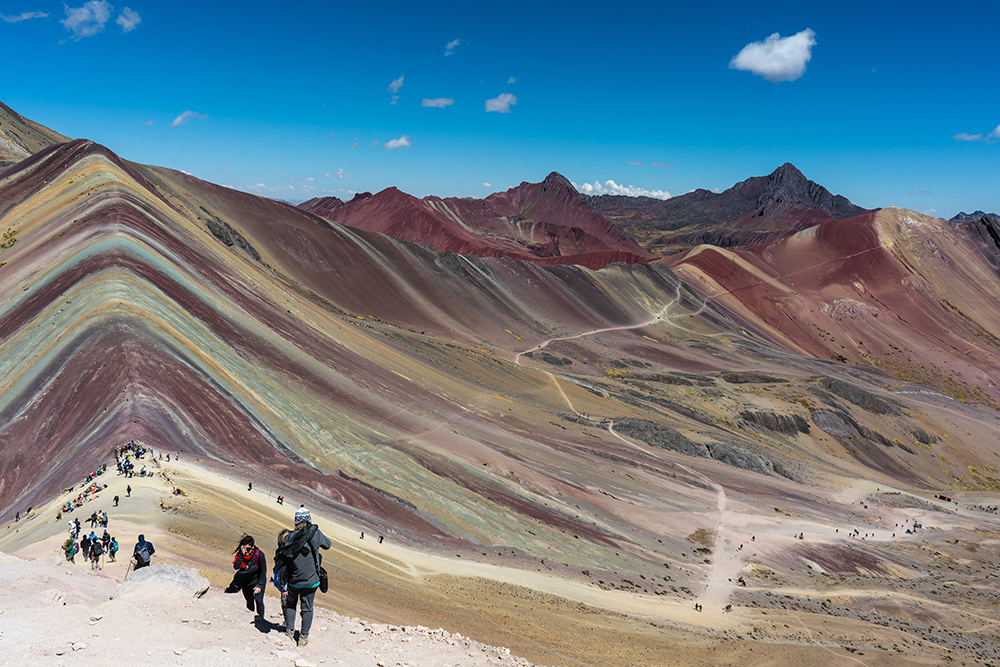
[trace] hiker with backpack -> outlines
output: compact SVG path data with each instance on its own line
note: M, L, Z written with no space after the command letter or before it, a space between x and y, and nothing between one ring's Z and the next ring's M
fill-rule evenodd
M116 538L112 537L109 546L108 551L110 558L110 562L115 562L117 551L118 553L119 547Z
M275 553L274 582L281 594L285 623L285 632L289 638L294 640L296 606L300 607L301 625L297 646L302 647L307 645L313 617L313 605L317 587L325 593L329 587L326 572L321 566L321 557L318 552L320 548L329 549L333 544L312 522L308 508L301 506L295 513L294 530L284 535L284 540L279 535L279 546Z
M101 562L101 557L104 553L104 549L101 540L95 539L91 541L89 556L91 563L92 570L95 569L102 569Z
M251 611L256 610L257 620L261 622L265 621L264 598L264 591L267 579L267 567L265 555L260 549L255 546L253 536L244 535L234 553L233 567L236 571L234 578L225 592L230 593L242 592L246 601L247 609Z
M135 546L133 556L135 563L134 569L136 570L150 565L151 557L155 552L155 549L151 542L145 540L144 535L140 534L138 537L139 540Z

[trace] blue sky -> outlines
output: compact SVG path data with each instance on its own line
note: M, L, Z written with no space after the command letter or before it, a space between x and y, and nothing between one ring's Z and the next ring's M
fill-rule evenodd
M791 161L813 180L865 207L900 206L949 218L960 210L1000 211L1000 92L994 78L1000 54L974 27L998 25L1000 3L944 3L662 2L616 6L605 3L275 3L225 3L4 0L0 5L0 38L5 54L0 100L22 114L69 136L97 140L129 160L181 169L209 181L292 201L330 194L343 197L393 186L418 196L481 196L559 171L582 188L678 195L696 188L723 189Z

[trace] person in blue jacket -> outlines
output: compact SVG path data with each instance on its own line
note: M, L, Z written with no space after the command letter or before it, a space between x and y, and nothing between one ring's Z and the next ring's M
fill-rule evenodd
M313 605L316 591L320 586L320 567L322 560L318 549L329 549L333 544L311 521L311 514L307 508L302 506L296 511L294 520L295 528L281 539L275 555L275 572L274 583L282 595L286 634L294 640L296 607L300 607L301 627L297 643L299 647L307 645L313 617Z

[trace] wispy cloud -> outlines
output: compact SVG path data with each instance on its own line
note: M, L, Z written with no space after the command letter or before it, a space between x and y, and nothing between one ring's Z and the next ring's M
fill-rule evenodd
M753 42L744 47L730 62L729 67L735 69L749 71L774 83L796 80L802 76L811 57L811 49L816 43L815 34L811 29L807 29L784 39L777 33L772 34L762 42Z
M515 77L511 76L508 80L507 82L508 84L512 84L516 82L516 81Z
M141 18L138 13L127 7L126 6L116 20L116 23L123 27L123 32L127 33L135 29L136 26L141 22Z
M370 147L374 147L379 145L380 143L379 141L375 140L374 140L370 143Z
M219 169L223 171L227 171L230 169L226 166L220 166Z
M174 127L186 124L193 120L207 120L208 116L204 114L200 114L195 111L187 110L175 118L171 124L171 127Z
M391 82L387 89L390 92L394 94L400 90L404 83L404 76L400 76L399 78Z
M998 125L990 134L989 132L988 138L993 139L1000 139L1000 125Z
M952 138L957 141L962 141L969 142L978 141L984 138L982 133L970 134L965 132L961 132L953 136Z
M643 162L639 161L628 161L627 164L631 166L643 166Z
M397 105L397 102L400 96L398 95L392 95L390 105Z
M931 192L928 190L913 190L909 191L909 193L910 194L917 195L928 194Z
M351 144L350 149L355 149L359 144L360 146L360 142L355 142Z
M65 6L66 18L61 21L65 28L73 34L74 41L97 34L102 31L111 14L112 6L104 0L90 0L81 7L73 8Z
M48 16L47 13L35 11L37 12L24 12L15 16L11 16L0 14L0 19L9 23L14 23L35 18L44 18Z
M661 167L670 168L674 165L665 163L657 162L653 162L649 165L656 167Z
M389 150L407 148L411 146L411 142L406 134L400 137L389 141L384 145L384 149Z
M346 174L343 168L337 170L337 172L333 174L329 173L324 174L324 177L340 179L351 178L351 174Z
M451 98L434 98L432 99L426 98L422 100L422 106L425 107L444 108L453 104L454 100Z
M485 105L486 112L510 113L510 106L516 105L518 99L513 94L507 93L503 93L497 97L486 100Z
M596 181L592 183L585 182L579 185L573 182L573 186L582 194L589 195L601 195L605 194L630 196L634 197L641 196L663 199L668 199L672 196L667 190L649 190L639 187L631 185L626 186L617 184L612 180L608 180L603 183Z
M154 120L150 119L152 120L149 120L144 123L146 126L150 126L154 124Z
M461 39L454 39L446 44L445 49L444 56L449 56L454 54L455 50L461 43Z
M488 182L483 182L480 187L484 187L488 188L492 187L492 184Z

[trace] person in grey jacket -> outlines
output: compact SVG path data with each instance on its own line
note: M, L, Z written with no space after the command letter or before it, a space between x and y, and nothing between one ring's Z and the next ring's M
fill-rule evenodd
M294 517L295 529L286 535L278 551L283 554L288 554L279 565L277 553L275 565L276 573L275 584L282 592L282 603L284 614L286 635L294 639L296 605L300 607L301 627L297 644L301 647L307 645L313 617L313 605L316 591L320 584L319 568L322 560L318 549L329 549L333 544L311 521L310 511L301 505Z

